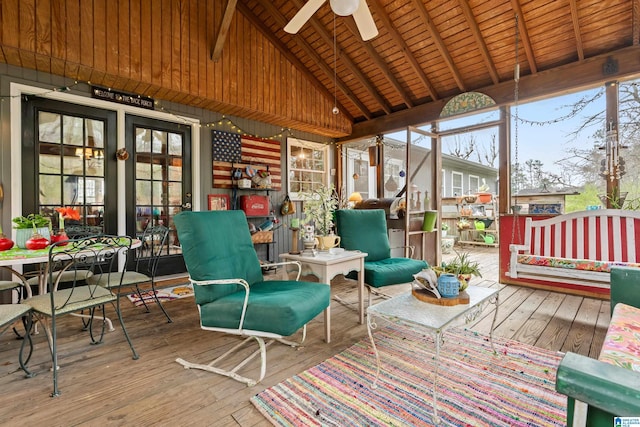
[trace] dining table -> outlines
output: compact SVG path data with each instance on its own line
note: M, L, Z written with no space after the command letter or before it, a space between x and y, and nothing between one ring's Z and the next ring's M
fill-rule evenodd
M47 293L45 277L43 273L47 271L46 266L49 260L50 246L43 249L25 249L14 246L13 248L4 251L0 251L0 267L4 267L26 284L26 277L22 272L15 268L17 266L34 265L38 265L37 273L39 277L38 294ZM141 240L133 238L132 241L131 249L139 248L142 244ZM65 246L56 246L53 250L63 251Z
M4 251L0 251L0 268L6 269L23 282L25 286L29 286L27 279L22 271L20 271L15 267L29 265L37 265L35 272L36 277L38 277L38 294L41 295L47 292L47 286L46 273L48 269L48 263L51 249L49 246L43 249L25 249L14 246L13 248ZM132 239L131 249L139 248L142 244L141 239ZM55 246L52 251L64 251L66 246ZM107 319L108 329L113 332L114 329L111 320ZM76 314L81 317L86 317L86 315L80 314ZM35 328L34 332L38 331Z

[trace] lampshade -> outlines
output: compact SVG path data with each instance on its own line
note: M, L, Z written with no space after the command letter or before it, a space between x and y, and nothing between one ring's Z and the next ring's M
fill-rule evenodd
M357 9L361 0L330 0L330 6L334 13L340 16L347 16L353 14Z
M353 202L357 203L362 201L363 199L360 193L358 192L354 192L349 196L348 200L349 202Z

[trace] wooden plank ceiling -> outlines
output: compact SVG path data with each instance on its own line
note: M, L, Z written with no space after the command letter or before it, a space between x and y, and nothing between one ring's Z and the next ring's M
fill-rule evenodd
M366 0L380 34L369 42L363 42L352 17L335 17L335 55L334 50L334 15L327 0L295 36L282 30L307 0L94 0L90 2L75 0L0 0L0 61L166 100L337 138L363 136L432 120L450 97L469 91L482 91L502 102L512 101L514 68L517 55L524 95L532 97L640 74L640 0ZM618 67L611 74L604 73L603 61L612 56ZM341 114L333 116L334 97ZM516 49L516 15L518 24L519 42Z

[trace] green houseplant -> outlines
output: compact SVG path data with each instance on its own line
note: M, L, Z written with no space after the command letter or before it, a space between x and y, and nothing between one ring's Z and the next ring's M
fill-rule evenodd
M20 248L26 248L26 242L36 233L47 239L50 239L51 231L50 229L51 225L50 219L40 214L29 214L26 216L19 216L12 219L12 221L16 230L16 245Z
M304 202L303 209L304 216L303 223L308 224L313 222L319 248L326 249L337 246L340 241L338 236L333 236L332 232L334 224L334 213L338 206L338 198L333 185L328 186L320 186L309 192L302 193Z
M444 273L455 274L460 282L460 292L466 289L472 276L482 277L480 270L480 266L478 262L472 260L469 254L465 252L461 253L454 250L456 256L448 262L442 262L440 266L432 267L437 276Z

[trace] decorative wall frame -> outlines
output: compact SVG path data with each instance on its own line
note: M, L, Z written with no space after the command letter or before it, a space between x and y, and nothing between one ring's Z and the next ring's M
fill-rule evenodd
M225 194L208 194L208 210L229 210L230 206L230 199L229 195Z

